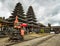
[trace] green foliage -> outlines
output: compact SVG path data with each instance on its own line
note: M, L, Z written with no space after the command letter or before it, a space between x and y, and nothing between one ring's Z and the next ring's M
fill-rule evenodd
M48 27L51 27L51 24L48 23Z
M44 33L44 29L40 29L40 33Z

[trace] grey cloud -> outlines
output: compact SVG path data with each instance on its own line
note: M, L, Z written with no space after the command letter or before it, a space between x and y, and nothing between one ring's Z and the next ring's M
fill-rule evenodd
M51 23L52 25L55 25L57 23L60 25L60 18L59 18L60 16L59 15L60 15L60 0L0 0L1 3L2 3L3 6L3 8L0 8L0 12L2 12L2 13L0 13L0 15L7 16L7 15L10 16L11 14L10 14L13 10L17 2L21 2L22 5L24 9L25 12L26 13L29 6L32 5L34 9L34 11L36 15L36 18L37 18L38 22L40 22L44 24L47 25L48 23ZM1 9L4 9L4 11L2 10ZM57 19L56 17L58 17ZM6 13L6 14L5 14ZM56 19L55 19L56 18Z
M58 3L60 3L60 0L38 0L34 2L38 3L43 6L54 5Z

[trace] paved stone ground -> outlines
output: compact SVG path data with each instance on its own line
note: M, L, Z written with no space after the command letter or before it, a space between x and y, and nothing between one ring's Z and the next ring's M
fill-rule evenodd
M24 42L12 45L13 46L35 46L40 42L45 41L45 40L50 38L50 37L54 35L48 35L46 36L34 39Z
M24 39L27 40L34 39L35 38L42 37L47 35L51 35L49 34L37 34L33 33L35 34L29 34L24 36ZM0 46L4 46L7 42L8 44L8 39L10 38L7 37L5 38L0 38Z
M4 38L0 38L0 46L2 46L7 42L8 38L8 37Z
M60 34L57 34L57 35L46 41L41 44L37 45L38 46L60 46Z
M38 34L32 33L34 34L29 34L24 36L24 39L27 40L33 39L36 38L45 36L50 35L49 33L45 33L41 34L42 33Z

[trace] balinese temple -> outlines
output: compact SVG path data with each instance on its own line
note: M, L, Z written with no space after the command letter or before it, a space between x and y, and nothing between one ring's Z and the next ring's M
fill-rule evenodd
M18 2L15 7L14 11L10 14L13 14L7 19L6 20L10 23L11 23L13 27L14 23L15 19L16 21L16 17L18 17L18 24L25 23L28 25L25 29L29 31L35 31L40 30L40 26L37 22L34 12L32 6L29 6L28 10L25 16L22 5L21 6L20 2Z
M0 17L0 31L2 31L3 23L4 25L3 19L4 18Z
M60 26L51 26L51 31L53 31L58 34L59 32L60 34Z
M50 33L51 29L51 25L52 24L48 23L48 26L44 27L45 33Z
M29 25L30 28L33 28L29 31L33 30L32 31L36 30L36 29L38 26L37 22L36 24L37 21L33 10L32 6L29 6L27 13L27 21Z
M11 23L5 20L5 17L0 17L0 31L5 31L6 28L7 30L7 27L11 25ZM4 29L4 28L5 28L5 29Z
M14 11L13 10L12 16L10 16L7 20L10 22L14 23L14 22L16 18L17 15L19 23L26 23L26 15L24 13L22 5L21 6L20 2L16 4Z

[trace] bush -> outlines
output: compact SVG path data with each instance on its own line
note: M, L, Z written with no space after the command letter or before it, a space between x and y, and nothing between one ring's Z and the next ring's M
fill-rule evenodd
M40 33L44 33L44 29L40 29Z

